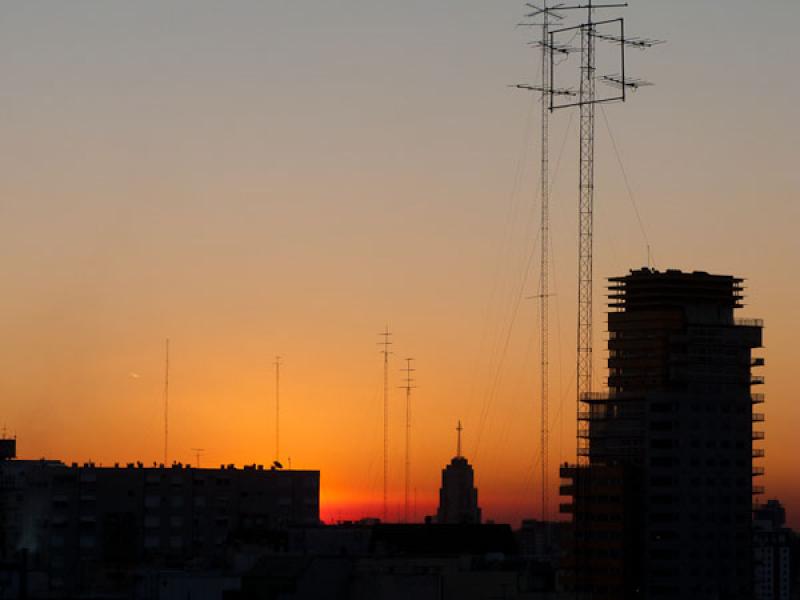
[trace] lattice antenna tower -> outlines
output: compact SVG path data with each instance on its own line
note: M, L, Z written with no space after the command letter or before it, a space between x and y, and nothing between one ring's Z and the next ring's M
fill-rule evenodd
M411 436L411 390L417 387L414 379L412 375L416 370L412 366L414 358L406 358L406 367L400 370L404 373L404 385L400 387L405 390L406 401L405 430L405 454L404 477L404 522L409 523L410 505L411 473L410 438Z
M532 43L541 49L541 83L536 85L518 84L518 88L539 92L541 96L541 117L540 188L541 205L540 228L540 274L538 299L539 303L540 329L540 410L541 520L547 520L548 461L549 433L549 321L549 203L550 192L549 169L549 99L551 94L574 96L576 92L566 89L553 90L550 75L550 55L555 50L551 47L549 32L551 23L562 21L563 17L557 12L556 7L549 7L547 0L543 0L543 5L526 4L532 11L525 15L528 19L540 19L542 22L523 22L520 26L541 27L541 41Z
M628 3L597 4L590 0L585 4L570 6L559 5L558 10L587 10L586 21L578 25L549 31L548 45L552 49L558 48L566 53L576 50L557 42L557 38L576 33L580 35L580 82L577 100L558 101L552 85L555 80L555 51L550 51L550 110L578 106L580 114L579 213L577 359L576 357L578 436L577 465L587 462L587 449L581 445L586 436L580 415L581 400L588 397L592 390L593 310L593 242L595 105L602 103L626 101L627 92L649 84L641 79L627 78L625 70L625 50L630 47L642 49L661 43L657 40L625 37L624 19L618 18L599 21L594 20L594 10L625 7ZM617 73L598 76L596 65L596 40L619 46ZM618 93L597 98L596 83L598 79L616 89ZM605 31L597 31L600 26Z
M378 344L382 347L381 354L383 355L384 371L383 410L383 521L388 523L388 482L389 460L389 359L392 333L389 332L388 323L384 331L378 334L382 339Z
M281 360L281 356L276 356L273 364L275 368L275 457L274 461L280 461L280 369L282 365Z
M581 404L591 399L592 384L593 314L593 260L595 121L595 106L600 103L625 101L628 90L634 91L647 83L640 80L627 78L625 70L625 51L630 47L641 49L650 47L661 42L639 38L625 38L623 18L594 21L594 10L625 7L627 3L597 4L589 0L587 4L571 6L559 6L559 10L587 10L586 21L576 26L550 30L548 44L551 49L561 48L567 53L574 50L567 46L555 44L557 37L567 35L580 35L579 93L576 100L561 101L554 92L550 93L550 110L578 106L580 113L579 190L578 299L576 378L577 455L574 482L576 494L591 494L591 476L584 481L584 471L589 462L588 421L582 417ZM591 558L586 554L588 550L586 529L588 515L582 514L583 501L573 498L573 522L575 539L574 590L577 598L591 598L591 576L587 580L587 574L593 570ZM616 74L598 76L596 44L598 40L608 44L619 46ZM616 92L608 96L597 96L596 80L612 85ZM550 74L551 90L554 86L556 62L554 58L555 52L550 51Z

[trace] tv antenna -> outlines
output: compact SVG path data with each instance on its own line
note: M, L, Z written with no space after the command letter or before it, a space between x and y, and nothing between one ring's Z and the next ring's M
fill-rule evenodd
M625 50L630 47L641 50L662 43L658 40L625 37L624 18L595 21L593 13L598 9L626 7L628 3L596 4L589 0L587 4L559 6L559 10L587 10L587 20L579 25L549 31L549 45L554 46L557 37L580 35L580 81L578 98L557 103L555 92L550 92L550 110L577 106L580 112L579 217L577 358L576 363L577 387L577 413L580 418L582 399L592 391L593 305L593 236L595 109L596 104L625 101L628 92L650 84L642 80L630 78L626 75ZM598 40L619 47L616 73L598 76L596 64L596 44ZM587 462L586 451L581 446L582 435L587 425L579 418L577 461L579 466ZM614 95L597 97L596 80L609 84L617 90ZM550 82L555 80L556 62L550 52Z
M192 448L191 451L195 454L196 460L196 468L200 469L200 461L201 455L206 451L202 448Z
M457 434L457 449L456 458L462 458L462 433L463 429L461 421L459 420L456 428Z
M595 130L595 105L603 103L625 101L628 91L634 91L649 84L641 80L630 78L626 75L625 53L627 48L646 49L662 42L655 40L625 37L624 18L594 21L594 10L626 7L627 3L599 4L589 0L586 4L558 5L558 11L586 10L586 21L578 25L548 31L549 38L543 45L550 48L549 83L550 111L577 106L580 112L578 278L576 381L577 442L574 487L576 494L585 493L591 479L583 483L583 471L588 465L588 421L582 417L581 404L592 392L593 306L593 237ZM562 48L567 54L573 49L557 40L567 37L571 39L580 35L579 88L577 98L562 100L555 87L556 64L554 48ZM583 541L586 537L586 515L578 514L583 502L573 497L573 519L575 538L575 593L579 597L591 588L593 577L591 561ZM597 41L619 47L619 52L615 54L616 69L613 74L597 75ZM598 79L616 91L610 95L598 97L596 86Z
M388 440L389 436L389 408L388 404L389 390L389 356L391 353L388 348L393 344L390 340L392 334L389 331L387 323L384 332L377 334L383 339L377 344L383 347L381 354L383 355L384 369L383 412L383 521L388 522L388 484L389 444Z
M405 389L406 395L406 413L405 436L405 459L404 482L404 522L409 523L410 497L410 481L411 473L410 450L411 414L411 390L416 388L412 374L416 369L412 368L413 358L406 358L406 367L400 370L405 373L404 384L401 388Z

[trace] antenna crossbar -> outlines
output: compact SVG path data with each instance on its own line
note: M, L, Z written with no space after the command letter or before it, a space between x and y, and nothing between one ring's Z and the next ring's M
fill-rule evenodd
M601 81L616 88L620 89L624 87L630 89L635 90L641 87L653 86L653 83L639 78L626 77L616 74L614 75L605 75L600 77Z
M664 40L659 40L647 38L641 38L637 37L629 38L624 38L621 36L597 33L596 31L590 34L597 39L614 43L627 45L626 46L638 49L646 49L661 44L665 43Z

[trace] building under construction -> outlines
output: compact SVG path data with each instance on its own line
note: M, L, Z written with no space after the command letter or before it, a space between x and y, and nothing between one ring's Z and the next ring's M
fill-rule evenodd
M751 479L764 471L751 460L764 455L763 449L753 449L753 441L763 439L763 431L753 431L753 423L763 421L763 415L753 412L753 405L763 402L763 396L752 392L764 379L751 373L764 359L752 357L752 349L761 347L762 321L734 319L735 310L742 306L743 280L729 276L644 269L610 279L609 293L608 392L583 395L579 412L579 466L563 465L561 494L570 498L560 509L572 515L573 534L564 564L563 583L580 598L703 598L752 599L752 497L764 490Z

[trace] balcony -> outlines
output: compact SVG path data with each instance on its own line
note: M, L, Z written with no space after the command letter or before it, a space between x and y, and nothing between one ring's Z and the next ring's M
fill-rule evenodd
M570 514L574 512L574 509L573 504L569 503L563 503L559 505L559 512L562 513L566 514Z
M765 398L764 394L758 393L754 393L752 394L751 395L751 400L752 404L760 404L765 402Z
M752 476L763 476L765 473L765 467L755 466L753 467L752 468Z
M753 449L752 450L752 458L763 458L765 455L765 450L762 448L755 448Z
M738 318L734 320L734 325L741 327L752 327L763 328L764 324L763 319L756 319Z
M752 413L752 421L755 422L764 422L765 420L765 415L762 413Z
M765 378L762 376L751 376L750 380L750 384L753 385L763 385L765 382Z
M765 359L762 357L755 357L751 359L750 366L753 367L760 367L765 365Z
M765 489L764 486L756 485L755 484L752 488L752 495L760 495L765 493Z
M765 438L765 433L762 431L753 431L752 434L752 440L756 441L759 440L764 440Z

